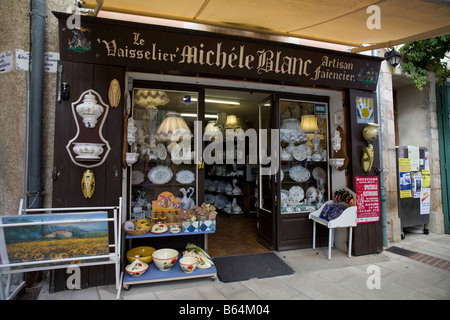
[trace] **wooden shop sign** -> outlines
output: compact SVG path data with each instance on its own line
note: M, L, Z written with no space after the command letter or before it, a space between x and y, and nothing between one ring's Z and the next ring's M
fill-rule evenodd
M61 61L68 61L123 66L131 70L172 74L195 75L249 79L268 82L275 81L295 84L358 89L374 91L377 84L381 59L373 57L256 39L205 32L88 17L82 17L78 28L69 28L67 22L69 14L55 13L59 20Z

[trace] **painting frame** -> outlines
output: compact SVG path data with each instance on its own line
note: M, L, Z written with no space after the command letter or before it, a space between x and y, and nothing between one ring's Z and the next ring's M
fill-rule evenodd
M2 266L14 271L24 271L59 268L73 265L102 264L110 262L112 257L110 253L110 243L108 225L115 218L108 218L108 211L95 211L93 212L76 212L45 214L32 214L9 216L0 216L0 255Z

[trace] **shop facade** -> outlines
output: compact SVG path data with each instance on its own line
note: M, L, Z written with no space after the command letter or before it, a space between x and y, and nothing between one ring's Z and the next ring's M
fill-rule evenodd
M214 203L220 214L232 221L236 215L255 216L259 242L270 250L286 250L312 247L312 223L307 216L344 187L356 190L356 177L378 177L380 164L378 139L372 140L373 156L363 160L367 145L362 132L369 122L378 123L376 89L381 59L372 57L235 36L96 18L82 17L79 28L68 29L67 14L55 13L59 21L60 62L63 70L60 77L61 99L55 110L55 147L52 207L92 207L117 204L119 197L123 199L123 221L148 213L151 203L163 192L170 192L187 208L204 203ZM352 254L359 255L382 251L381 221L378 213L354 228ZM104 108L95 120L84 118L74 110L87 99L93 99ZM95 175L95 189L88 195L80 190L80 182L88 169ZM171 145L172 129L165 128L168 119L177 120L180 139ZM179 246L180 237L157 239L152 246ZM206 246L205 236L192 234L182 239L183 244L190 241ZM318 228L318 245L327 245L328 230ZM346 231L342 231L335 242L345 248L349 239ZM80 147L101 146L87 154L80 153ZM96 266L87 273L105 274L109 271ZM341 138L341 147L337 148L331 141L336 135ZM342 164L335 164L333 158L344 159ZM56 279L66 276L57 272ZM308 128L307 119L313 120Z

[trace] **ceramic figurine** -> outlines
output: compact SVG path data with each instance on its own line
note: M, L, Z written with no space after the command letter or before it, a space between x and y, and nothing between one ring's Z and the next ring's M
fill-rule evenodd
M95 188L95 180L94 173L90 170L86 170L83 174L81 185L82 192L85 198L91 198L94 192Z
M117 79L113 79L110 83L109 89L108 92L108 97L110 105L112 108L116 108L119 104L121 96L120 85L118 80Z
M90 128L94 128L97 122L97 120L103 113L103 107L97 103L97 100L94 94L93 95L90 91L84 95L83 103L78 105L76 108L76 112L82 117L85 127Z
M374 158L374 150L373 145L369 143L368 146L363 149L363 151L361 161L361 166L364 172L369 172L371 169L373 164Z

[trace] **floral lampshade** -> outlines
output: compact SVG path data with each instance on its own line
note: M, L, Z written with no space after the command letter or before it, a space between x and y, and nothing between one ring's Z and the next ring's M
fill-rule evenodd
M183 118L176 112L170 111L166 114L165 118L157 130L155 136L156 140L163 141L171 142L169 146L172 145L172 146L176 144L180 137L184 137L188 136L190 138L193 136L188 126Z
M280 130L280 137L281 141L286 142L289 144L286 148L286 152L291 153L295 143L307 140L307 137L303 131L297 119L293 118L289 119L285 119L282 124Z

